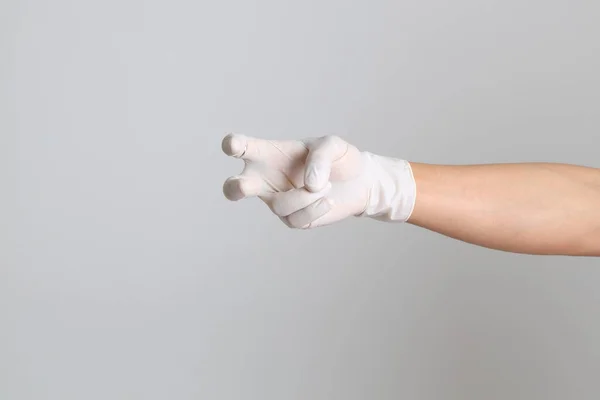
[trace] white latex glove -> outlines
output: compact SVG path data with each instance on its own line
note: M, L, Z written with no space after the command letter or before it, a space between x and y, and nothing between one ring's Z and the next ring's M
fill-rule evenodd
M326 225L353 216L367 216L378 220L404 222L409 218L415 205L416 187L409 162L402 160L380 156L367 152L362 152L336 135L300 140L288 140L280 141L252 138L242 135L227 135L222 141L222 149L227 155L243 159L245 164L242 174L226 179L222 190L228 199L234 201L250 197L260 197L288 227L305 229Z

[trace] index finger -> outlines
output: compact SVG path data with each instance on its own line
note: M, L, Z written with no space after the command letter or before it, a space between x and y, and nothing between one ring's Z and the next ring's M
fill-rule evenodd
M308 151L302 142L293 140L282 140L284 141L261 139L239 134L229 134L222 140L222 149L224 153L230 156L248 161L257 161L288 162L300 158L304 159Z

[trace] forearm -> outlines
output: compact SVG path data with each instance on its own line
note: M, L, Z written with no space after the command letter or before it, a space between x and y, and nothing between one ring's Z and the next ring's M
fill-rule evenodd
M490 248L520 253L600 256L600 169L561 164L530 163L526 164L500 164L461 166L446 166L417 163L411 163L417 189L416 204L408 222L463 241Z

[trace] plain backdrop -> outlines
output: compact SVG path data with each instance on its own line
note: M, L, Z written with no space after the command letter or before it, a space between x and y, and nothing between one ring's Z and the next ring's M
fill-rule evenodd
M423 162L462 163L553 161L600 167L600 2L589 0L475 0L313 1L1 0L0 5L0 233L0 400L308 399L440 399L583 400L600 398L600 260L591 258L532 257L482 249L407 225L353 219L312 231L289 230L258 200L229 203L222 195L222 181L241 170L241 162L222 155L219 142L227 131L279 139L338 134L367 151Z

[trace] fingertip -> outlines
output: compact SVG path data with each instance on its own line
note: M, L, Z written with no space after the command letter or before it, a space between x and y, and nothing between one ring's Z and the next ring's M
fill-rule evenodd
M239 200L244 197L242 192L239 178L228 178L223 185L223 193L226 198L231 201L235 201Z
M314 192L318 192L324 190L329 182L330 168L327 164L309 164L306 170L305 175L305 186L309 191Z
M247 197L253 196L257 194L258 189L252 179L237 176L230 178L226 180L223 186L223 192L226 198L231 201L237 201Z
M322 185L318 182L307 181L306 183L305 181L305 187L309 192L316 193L320 192L322 189Z
M246 137L244 135L234 134L228 134L223 138L222 143L222 149L225 154L238 158L242 157L246 151L247 141Z
M305 189L309 192L317 194L322 194L324 195L331 189L332 185L330 181L325 180L324 182L317 182L317 184L310 186L309 185L305 186Z
M223 186L223 192L226 198L232 201L235 201L251 197L260 196L264 194L264 189L263 182L260 177L256 176L239 175L237 176L232 176L226 180Z
M298 211L288 216L287 219L290 225L298 229L307 229L313 226L313 222L320 218L332 210L332 206L330 202L327 198L321 198L305 208Z

